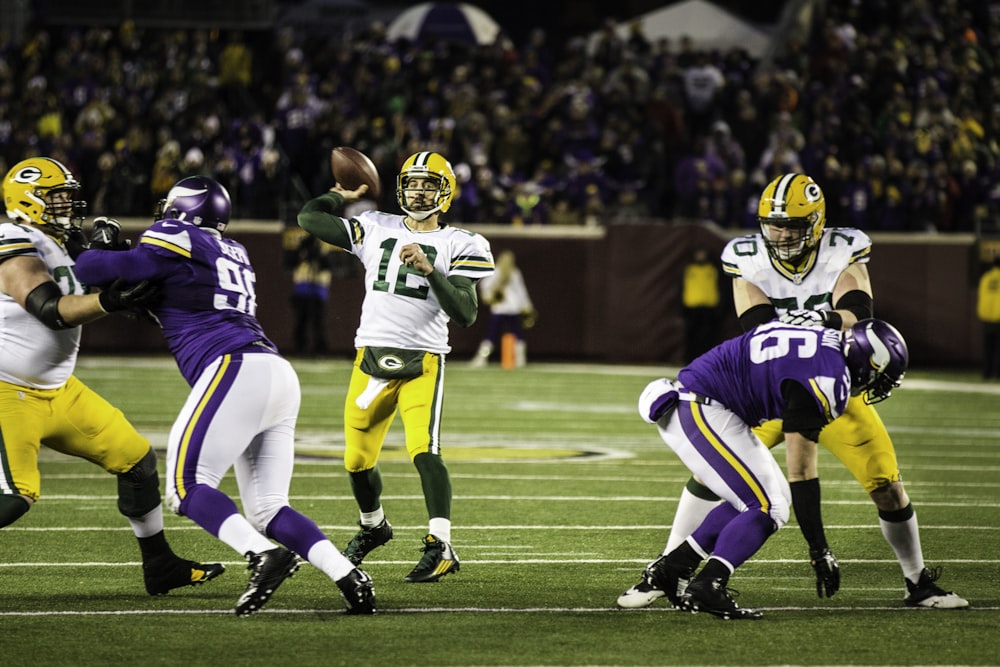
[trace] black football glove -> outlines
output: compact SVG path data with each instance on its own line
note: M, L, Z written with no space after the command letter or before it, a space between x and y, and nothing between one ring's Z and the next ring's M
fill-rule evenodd
M820 550L810 550L810 562L816 575L816 590L819 598L828 597L832 597L840 588L840 572L837 560L827 547Z
M100 306L108 313L143 307L153 304L159 299L160 293L159 285L146 280L131 285L121 279L117 279L109 286L99 294Z
M68 254L75 261L81 253L88 249L89 245L85 234L81 228L77 226L73 226L67 230L62 240Z
M120 240L121 224L116 220L101 216L94 219L90 243L90 249L96 249L118 251L128 250L131 244L129 240Z

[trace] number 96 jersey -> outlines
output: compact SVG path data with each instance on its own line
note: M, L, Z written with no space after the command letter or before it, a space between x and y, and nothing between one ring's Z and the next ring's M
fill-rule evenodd
M245 248L240 243L184 221L167 219L155 222L140 237L136 248L129 251L88 250L80 255L77 264L77 275L88 284L105 286L118 277L130 283L148 279L160 284L162 298L151 309L161 324L163 335L185 379L193 385L204 368L219 356L255 344L262 351L276 351L275 347L266 337L256 317L255 275Z
M494 262L488 241L482 235L448 226L428 231L415 231L406 226L404 216L368 211L348 220L344 219L350 238L349 251L361 260L365 271L366 293L355 341L355 347L383 346L422 350L442 354L450 352L447 327L449 320L427 278L417 270L401 263L400 252L404 245L417 243L438 272L445 277L457 275L476 281L493 273Z
M779 316L790 310L831 310L833 290L841 273L851 264L868 262L871 249L871 239L863 232L853 228L826 228L814 252L810 253L804 264L795 271L785 263L771 257L759 233L732 239L723 250L721 257L724 272L731 277L744 279L761 289L771 300Z

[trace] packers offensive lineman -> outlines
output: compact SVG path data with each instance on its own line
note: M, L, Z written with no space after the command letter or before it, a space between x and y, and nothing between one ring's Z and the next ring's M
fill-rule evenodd
M359 257L364 267L366 292L355 340L357 350L345 404L345 464L360 512L359 530L343 553L358 565L371 550L388 542L393 534L381 503L382 481L377 460L397 409L403 421L407 451L420 477L429 521L420 561L404 579L409 582L433 582L459 569L459 561L451 544L451 482L441 455L440 431L446 354L451 350L448 339L449 319L466 328L475 322L478 306L475 283L495 271L490 245L482 235L444 225L438 219L448 210L456 193L456 177L447 159L435 152L418 152L405 160L397 177L397 200L405 216L369 210L347 220L336 213L343 204L364 195L366 185L350 192L335 184L330 191L304 204L297 221L304 230Z
M844 330L873 315L873 295L867 267L872 243L864 232L851 228L825 228L826 206L822 189L806 174L787 173L773 180L761 194L758 210L761 233L730 240L722 254L723 269L733 280L734 306L744 331L771 320ZM902 570L906 587L905 606L947 609L968 607L968 601L935 585L941 568L927 569L924 564L916 515L902 482L892 441L876 410L862 397L851 397L844 414L822 430L818 442L832 452L859 481L877 507L882 533L894 552ZM786 433L786 464L796 518L809 547L819 597L834 595L840 586L839 566L828 545L820 513L820 491L815 444ZM718 503L718 497L692 477L682 494L664 554L676 548ZM641 581L618 598L619 606L630 608L645 607L666 593L657 584L662 558L648 565ZM754 430L769 448L782 441L781 422L771 421Z
M63 164L47 157L34 157L15 164L2 181L7 216L13 221L0 223L0 527L12 524L40 498L41 484L38 460L40 446L91 461L117 477L119 510L129 521L140 546L145 587L149 595L162 595L176 588L203 583L221 574L225 568L219 563L201 564L175 555L165 539L156 457L148 441L135 430L122 413L74 376L82 325L114 311L129 310L154 296L155 288L148 284L114 284L98 294L90 292L76 276L73 257L86 246L79 224L87 204L74 199L81 185ZM94 225L94 239L114 221L97 218Z

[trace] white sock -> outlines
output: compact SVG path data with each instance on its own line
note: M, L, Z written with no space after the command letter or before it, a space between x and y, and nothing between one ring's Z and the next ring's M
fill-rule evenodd
M134 535L138 538L146 538L163 531L164 527L162 505L158 504L154 509L141 517L128 517Z
M697 497L685 487L681 494L669 536L665 547L662 553L666 555L679 546L704 520L711 511L719 504L719 500L710 501Z
M246 518L239 514L232 514L221 524L219 531L219 539L243 556L248 552L260 553L275 548L275 545L253 527Z
M429 533L433 535L440 540L450 543L451 541L451 523L450 519L436 517L429 520Z
M916 514L914 513L908 520L900 522L890 522L880 518L880 524L883 536L895 553L905 578L914 583L918 581L924 566Z
M383 507L380 505L374 512L360 512L360 521L362 526L369 527L373 527L382 522L385 518Z
M321 540L311 547L306 557L307 561L326 574L335 582L348 575L355 567L347 558L343 556L329 540Z

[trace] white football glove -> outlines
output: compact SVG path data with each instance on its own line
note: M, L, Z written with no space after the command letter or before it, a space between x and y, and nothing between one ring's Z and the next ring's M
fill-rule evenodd
M780 316L779 320L783 323L788 324L815 327L823 327L828 326L828 311L804 310L794 310L788 311Z
M666 378L660 378L649 383L640 395L638 402L638 410L642 419L648 423L653 424L674 408L678 400L678 393L672 382Z

